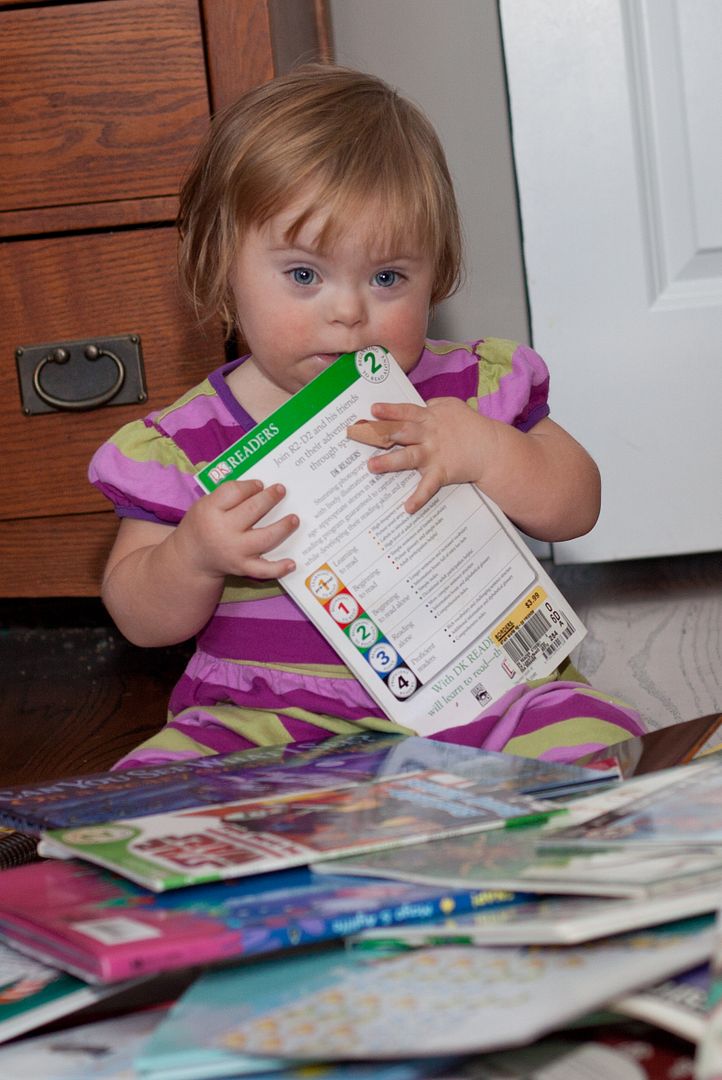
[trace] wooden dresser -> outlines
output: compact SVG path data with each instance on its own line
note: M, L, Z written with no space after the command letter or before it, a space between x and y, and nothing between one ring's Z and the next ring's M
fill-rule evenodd
M116 529L116 516L85 478L93 450L124 423L174 399L223 360L223 340L217 327L201 331L179 296L175 271L176 237L174 226L179 182L212 112L299 60L329 55L324 0L99 0L70 3L0 1L0 101L0 457L4 474L0 498L0 597L97 596L103 564ZM112 392L109 402L87 407Z

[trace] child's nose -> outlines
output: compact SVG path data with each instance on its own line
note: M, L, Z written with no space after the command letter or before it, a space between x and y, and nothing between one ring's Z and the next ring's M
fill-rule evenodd
M332 302L332 320L346 326L355 326L363 322L365 315L365 307L363 299L359 291L350 287L343 289L339 289L335 292Z

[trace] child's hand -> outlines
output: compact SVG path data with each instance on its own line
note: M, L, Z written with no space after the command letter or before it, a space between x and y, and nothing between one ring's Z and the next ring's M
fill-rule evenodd
M282 542L299 526L297 515L288 515L268 525L257 526L258 521L281 501L287 492L280 483L264 488L260 480L227 481L192 505L169 539L185 564L203 576L222 579L227 575L246 576L262 579L280 578L295 569L295 564L291 559L269 560L262 556Z
M485 464L495 460L497 436L494 423L471 409L463 402L454 398L437 398L429 401L426 407L409 404L375 403L371 409L376 420L354 425L349 429L348 436L368 445L397 448L369 459L369 471L378 474L415 468L422 475L419 484L404 505L409 514L419 510L444 485L469 481L479 482L483 476Z

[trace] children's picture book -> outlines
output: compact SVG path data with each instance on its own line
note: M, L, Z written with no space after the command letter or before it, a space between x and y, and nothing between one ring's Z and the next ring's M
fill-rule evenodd
M544 818L561 811L554 803L524 795L491 793L484 783L445 772L427 770L346 788L326 789L280 800L241 801L45 833L38 847L42 856L75 857L104 866L154 891L158 891L307 864L324 858L400 845L419 844L432 837L450 836Z
M559 829L542 840L543 845L558 848L623 847L631 849L675 847L685 851L690 845L722 849L722 760L712 758L708 761L669 771L670 779L678 772L673 782L647 794L622 807L604 813L582 823Z
M433 768L483 780L491 787L554 798L564 797L615 782L616 775L565 763L547 762L442 742L427 738L369 731L282 746L259 747L227 754L60 779L35 785L22 784L0 790L0 822L37 836L44 830L100 823L120 818L142 816L215 803L278 796L369 781L379 777ZM37 843L30 835L23 836L24 844L35 858ZM0 866L2 861L4 837L0 831ZM9 830L10 840L21 835Z
M0 942L0 1042L4 1043L50 1022L96 1003L132 985L128 983L112 987L94 987L57 969L32 959ZM0 1074L9 1077L10 1073L4 1072L0 1061Z
M41 1034L0 1047L0 1074L7 1080L133 1080L137 1075L133 1062L136 1055L164 1014L164 1007L158 1007L68 1028L64 1030Z
M3 873L0 895L0 936L11 946L93 983L106 983L235 958L254 957L279 950L338 939L367 928L435 918L444 913L464 912L515 902L524 897L501 890L451 889L392 881L312 875L306 867L157 894L101 868L75 861L50 860Z
M619 899L585 896L530 896L517 904L445 916L429 921L392 927L379 926L366 929L348 939L347 947L363 950L394 950L452 944L479 945L523 945L576 944L702 914L716 913L721 899L720 883L713 887L697 891L685 891L639 900L629 898Z
M245 986L240 968L218 969L197 979L171 1008L140 1048L134 1062L137 1075L145 1080L202 1080L225 1077L266 1076L271 1080L420 1080L453 1076L460 1080L464 1074L455 1072L454 1065L463 1065L459 1058L413 1058L399 1061L343 1062L321 1061L296 1067L286 1059L244 1054L226 1038L231 1016L255 1012L253 1002L259 999L265 1004L285 999L290 991L323 985L330 972L352 970L354 962L340 952L318 955L295 955L282 964L257 964L253 966L250 983Z
M241 476L287 485L283 506L263 520L289 513L299 514L300 526L272 555L293 558L297 569L280 581L391 720L422 736L469 722L518 682L547 676L585 636L583 624L501 511L471 483L446 486L412 516L402 506L421 478L415 470L372 475L366 464L382 448L347 438L349 426L361 437L374 401L426 404L390 353L378 345L343 355L254 429L196 474L204 492Z
M526 1044L626 994L656 983L709 958L714 931L712 918L698 918L578 946L493 948L456 946L415 950L396 956L361 960L356 954L330 952L284 958L203 973L180 999L171 1014L183 1049L287 1058L293 1061L385 1060L483 1053Z
M587 848L539 848L542 837L551 836L545 829L532 827L523 829L508 829L451 837L439 842L433 840L417 847L401 847L313 863L314 872L391 878L428 884L474 885L478 888L497 888L529 892L635 898L640 899L683 891L698 891L722 886L722 851L697 849L653 852L615 848L591 850Z

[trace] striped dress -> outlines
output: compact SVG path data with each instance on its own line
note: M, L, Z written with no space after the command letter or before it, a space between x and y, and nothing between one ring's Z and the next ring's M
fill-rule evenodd
M217 608L197 638L195 652L170 697L167 725L115 766L128 767L300 740L317 739L364 729L403 731L384 715L319 632L275 582L229 577ZM169 407L126 425L97 451L90 464L89 480L113 502L118 515L175 526L201 493L193 475L256 425L255 421L231 393L225 378L244 358L220 367ZM562 671L538 685L516 687L472 724L439 734L439 738L555 760L568 760L642 731L636 712L590 689L576 673ZM497 338L464 343L429 341L409 377L424 400L444 396L458 397L486 416L527 431L548 414L548 371L542 359L530 348Z

